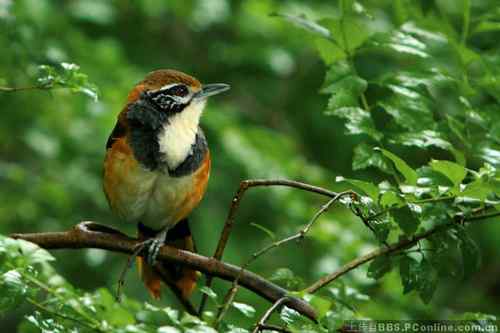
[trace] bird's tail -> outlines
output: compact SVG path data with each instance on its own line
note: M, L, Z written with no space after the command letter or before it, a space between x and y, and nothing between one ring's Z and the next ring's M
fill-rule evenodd
M138 270L145 285L152 297L156 299L160 298L161 286L162 281L174 290L174 292L187 301L196 286L196 281L199 275L197 271L187 267L173 263L158 263L162 266L156 269L146 263L144 257L137 257ZM193 252L196 252L194 243L187 218L178 223L171 229L168 232L165 240L165 244ZM157 232L139 223L138 232L140 240L145 240L156 236Z

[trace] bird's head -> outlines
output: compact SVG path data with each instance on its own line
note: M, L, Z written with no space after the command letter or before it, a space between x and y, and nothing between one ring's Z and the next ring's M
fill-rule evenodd
M166 164L169 170L174 170L193 153L194 146L199 135L203 136L199 129L199 121L208 97L221 93L229 89L229 85L220 83L212 84L202 84L196 79L179 71L171 70L157 70L149 74L129 93L127 106L120 116L121 120L125 124L128 134L128 140L137 159L149 169L153 169L162 164Z
M129 93L127 119L130 121L135 121L154 130L167 123L174 125L176 118L182 118L188 121L196 122L196 127L208 97L221 93L229 89L229 85L221 83L209 84L201 84L196 78L176 70L158 70L150 73Z

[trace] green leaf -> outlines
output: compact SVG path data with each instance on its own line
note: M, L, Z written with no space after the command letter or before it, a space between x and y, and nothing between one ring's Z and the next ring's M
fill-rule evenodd
M179 329L173 326L161 326L157 328L157 333L183 333Z
M396 168L405 178L406 182L410 185L415 185L417 184L418 176L417 172L412 168L403 160L396 155L384 149L380 148L375 148L380 151L381 151L383 155L391 160Z
M387 98L380 100L378 104L389 114L393 117L394 121L400 126L413 132L420 132L416 138L404 134L400 140L396 136L396 140L404 142L403 139L408 139L410 145L419 145L431 143L447 146L443 138L436 139L433 131L436 127L432 110L435 103L430 91L434 91L438 87L444 84L452 86L454 81L439 71L422 72L390 72L384 75L379 81L379 85L392 92ZM424 132L426 130L431 132Z
M472 33L474 34L477 33L490 32L495 31L499 31L500 29L500 22L488 21L482 21L473 29Z
M66 327L62 325L60 321L49 318L49 319L44 318L39 311L33 311L35 312L31 315L26 316L26 320L40 330L37 332L58 332L56 333L63 332L67 332L69 331Z
M387 241L391 228L391 224L389 219L385 218L380 218L369 222L372 227L376 236L377 240L382 243Z
M494 315L478 312L464 312L466 313L461 313L456 315L454 318L450 318L450 319L457 320L461 320L474 321L475 324L481 326L484 330L488 329L489 325L495 324L495 322L493 322L498 320L498 317Z
M272 231L265 227L259 224L251 222L250 225L264 232L265 233L273 240L277 237L275 235Z
M376 279L380 279L382 277L387 273L392 270L393 266L392 258L391 258L387 256L381 256L376 258L375 258L370 264L368 268L367 275L370 278Z
M365 134L370 136L374 139L378 141L382 139L383 134L377 130L369 112L362 109L358 107L343 107L331 110L326 112L327 115L334 115L343 118L347 120L346 127L348 133L353 134Z
M96 291L95 296L95 302L101 304L101 310L100 315L106 318L106 321L112 325L120 326L124 326L136 323L134 314L130 312L127 308L123 306L123 303L116 302L115 298L106 288L101 288Z
M304 325L305 326L309 324L309 322L301 314L294 310L285 306L281 310L280 314L280 318L288 325L290 325L293 332L300 332L300 331Z
M47 250L41 248L37 245L33 243L23 240L18 239L14 241L18 247L18 251L24 256L24 258L28 260L29 264L34 264L43 263L56 260Z
M380 154L374 151L375 146L365 143L361 143L354 149L354 153L352 165L353 170L357 170L364 169L370 167L374 167L379 169L387 173L392 173L392 167L387 160L383 158Z
M367 82L363 79L358 76L353 75L349 75L337 81L322 89L323 92L328 92L332 94L328 102L328 106L327 111L334 111L339 108L346 107L355 107L359 105L358 100L359 96L365 91L367 86Z
M325 63L327 65L332 65L333 63L338 64L339 60L345 59L346 55L344 51L337 45L326 39L322 38L318 38L315 40L316 48L321 58Z
M377 186L371 183L359 180L353 179L345 178L341 176L337 176L336 178L336 182L347 182L356 187L372 198L375 201L377 201L379 193L379 190Z
M478 155L486 162L495 166L500 166L500 149L495 149L491 147L482 147L480 150Z
M301 278L297 276L288 268L279 268L270 276L269 280L274 282L284 287L289 290L297 290L302 286L303 282Z
M22 301L24 297L28 290L28 286L23 280L21 274L17 270L13 269L6 272L0 275L0 313L5 313L5 311L9 310L19 305Z
M399 30L397 31L393 31L388 34L378 34L373 36L367 43L369 47L390 50L402 56L409 56L407 55L415 56L421 58L429 58L430 56L427 51L427 46L422 42L408 33Z
M447 119L447 124L450 129L453 133L458 138L463 142L461 143L468 143L466 138L465 129L465 124L461 121L452 116L448 116Z
M371 33L366 24L363 24L364 21L352 15L344 15L343 19L326 18L319 21L320 25L328 29L331 37L341 49L351 52L363 44L369 37Z
M440 276L457 280L462 274L462 264L457 255L456 256L458 245L456 234L454 230L448 230L432 235L428 240L433 251L428 255L434 267L438 272ZM449 223L449 218L443 218L442 224ZM446 211L446 208L442 209Z
M39 76L37 80L40 87L50 89L50 88L59 87L68 88L73 92L80 92L90 97L95 101L97 101L98 97L97 87L88 81L88 76L80 71L80 67L76 64L63 62L58 69L51 66L45 65L39 66Z
M462 197L466 197L479 200L481 201L485 201L489 195L493 194L493 189L490 184L486 182L481 178L480 178L466 185L465 189L458 194Z
M453 182L445 175L433 169L429 166L422 166L417 171L419 177L417 183L420 187L433 187L436 192L437 190L439 194L442 191L448 191L449 188L453 187Z
M453 155L455 160L458 164L463 166L465 167L467 163L465 153L464 151L458 149L452 148L450 150Z
M202 286L204 287L200 288L200 292L207 295L210 298L215 300L217 299L217 295L214 290L206 286Z
M391 210L391 214L403 232L408 235L414 234L418 227L420 223L419 219L416 217L414 212L407 206Z
M462 256L463 270L464 274L464 278L468 278L478 271L481 265L481 254L479 249L476 243L465 231L466 230L462 230L457 234L460 240L459 246Z
M300 318L300 314L296 311L285 306L284 306L281 311L280 316L283 321L288 324L293 324Z
M419 283L418 277L419 273L419 268L420 270L419 264L416 260L412 258L407 256L403 256L400 260L400 272L401 280L403 287L403 294L406 294L411 291L417 288Z
M323 318L326 314L332 307L332 302L323 297L320 296L308 294L304 296L304 299L315 309L319 319Z
M410 132L398 135L391 142L398 143L407 146L415 146L421 148L428 148L432 146L448 150L452 148L452 144L442 138L440 133L435 131L429 130L424 130L419 132Z
M325 76L324 81L320 90L321 94L330 94L334 92L338 88L336 84L345 78L351 76L355 74L352 69L350 65L345 61L338 61L335 65L329 66L326 72Z
M238 310L247 317L251 318L254 317L256 310L255 312L255 308L247 304L238 302L232 302L232 304L231 305Z
M399 196L398 194L393 191L386 191L381 195L380 200L380 205L381 205L386 208L391 207L396 205L400 205L404 203L404 199Z
M339 61L330 67L325 77L325 79L320 92L326 94L331 94L328 104L328 111L334 111L339 108L344 107L357 106L359 105L358 100L359 96L366 90L367 82L356 74L348 63L344 61Z
M406 129L413 131L420 131L435 127L434 126L434 119L428 103L425 99L421 98L412 99L397 95L390 97L387 99L378 103L388 114L392 116L397 124Z
M478 82L479 86L497 101L497 103L500 102L500 76L496 75L486 75Z
M425 304L429 303L433 296L437 287L438 280L438 276L437 272L434 268L429 261L424 258L420 264L418 278L418 285L417 290L420 297Z
M453 162L442 160L441 161L437 160L432 160L430 163L431 168L436 171L444 175L450 179L455 186L459 185L464 179L468 171L462 166Z
M354 75L349 75L334 83L322 89L323 92L330 92L331 96L328 102L328 107L327 111L334 111L339 108L343 107L354 106L359 106L358 98L366 89L367 85L366 81L358 76Z
M205 323L203 323L201 324L185 330L184 332L187 333L219 333L215 329L209 326Z

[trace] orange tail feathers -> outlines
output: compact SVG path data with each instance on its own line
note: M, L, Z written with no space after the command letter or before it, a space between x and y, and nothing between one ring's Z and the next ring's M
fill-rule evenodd
M158 268L161 272L161 276L156 269L146 263L142 257L137 257L137 265L142 279L151 296L156 299L160 298L162 281L171 288L174 289L173 291L184 299L189 299L195 287L200 272L187 267L172 263L161 263ZM165 244L189 251L195 251L195 247L187 219L184 219L168 232L165 242ZM143 240L156 236L156 232L140 224L139 227L139 239Z

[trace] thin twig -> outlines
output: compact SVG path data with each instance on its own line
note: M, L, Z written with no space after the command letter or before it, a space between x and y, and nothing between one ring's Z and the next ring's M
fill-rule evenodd
M356 194L351 190L347 191L341 192L331 199L318 210L304 228L303 228L296 234L270 244L269 245L253 254L250 263L257 259L259 257L266 253L270 250L277 247L294 240L299 240L303 239L317 219L323 214L337 201L344 196Z
M127 236L115 229L92 222L82 222L68 231L58 232L14 234L10 237L17 239L22 239L33 242L46 249L70 249L95 248L129 254L133 253L140 241ZM245 270L241 272L241 267L236 266L194 253L166 245L164 245L157 256L159 260L180 264L225 280L232 281L240 274L240 284L245 288L272 302L277 300L287 295L288 291L249 271ZM286 305L314 321L316 320L316 314L313 308L306 302L298 298L289 297Z
M279 299L266 311L258 322L255 326L253 331L251 332L253 333L257 333L262 330L262 326L265 325L266 322L275 310L276 310L286 301L288 297L284 297Z
M326 189L297 181L287 180L276 180L254 179L252 180L246 180L242 181L236 193L231 202L230 208L216 249L213 258L217 260L221 259L234 224L236 213L240 205L240 203L246 191L250 188L254 187L277 186L281 186L294 188L323 195L328 197L333 198L338 194ZM198 312L202 313L206 304L208 295L204 294L201 300ZM211 288L213 277L207 274L206 283L206 287Z
M55 89L54 87L36 86L15 87L1 87L0 85L0 91L3 92L15 92L19 91L38 90L44 90Z
M223 303L224 304L220 305L219 309L212 325L213 329L218 329L219 326L226 314L236 295L239 289L239 285L238 283L240 276L238 276L233 282L230 289L229 289L224 298Z
M298 241L303 239L317 219L329 209L334 203L344 196L349 195L357 195L352 191L344 191L337 194L319 209L305 226L300 231L293 235L272 243L252 254L252 255L242 267L242 271L248 268L251 263L252 263L260 257L268 252L272 249L279 247L289 242L296 240ZM236 279L233 282L231 287L224 298L224 304L220 307L214 323L213 327L217 328L230 306L238 290L238 282L241 275L238 275Z
M125 281L126 273L131 269L133 261L134 261L139 254L144 248L144 244L140 244L134 251L132 254L130 254L127 260L126 264L122 270L119 276L115 298L119 302L121 301L121 297L122 289L125 283Z

